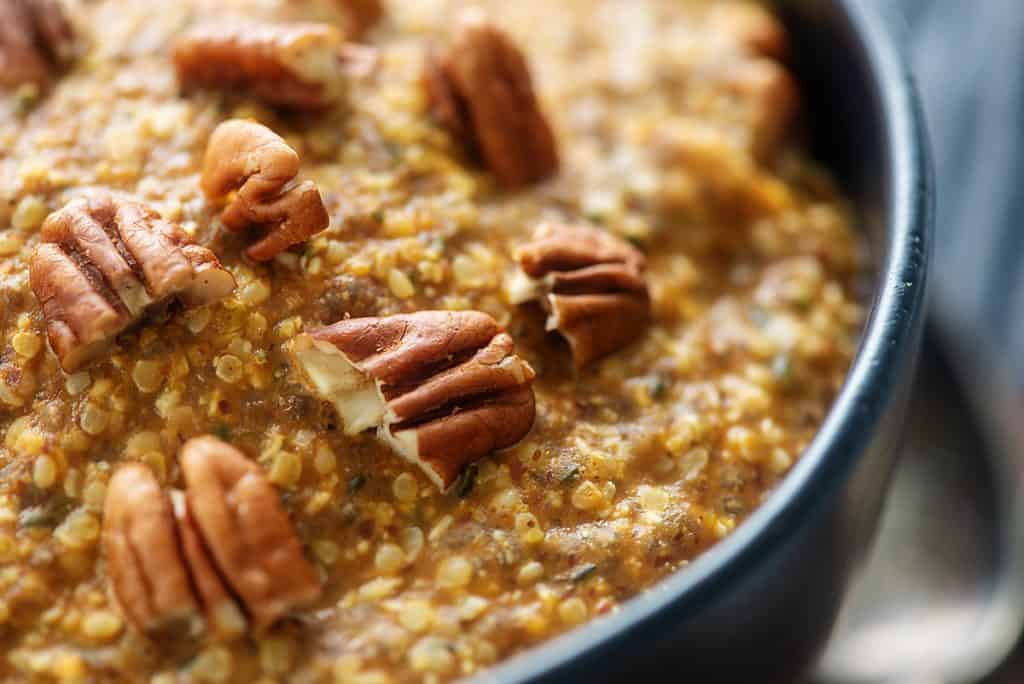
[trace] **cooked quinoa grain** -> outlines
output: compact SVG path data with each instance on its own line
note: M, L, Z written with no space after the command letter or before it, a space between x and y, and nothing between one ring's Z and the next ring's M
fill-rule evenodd
M545 164L546 179L510 192L466 140L440 121L421 80L428 46L449 42L461 0L389 0L386 19L363 37L373 51L346 65L345 105L300 113L213 89L180 90L169 54L178 34L204 23L321 21L346 25L335 3L258 0L97 1L70 4L83 55L46 89L0 91L0 649L0 681L437 683L472 675L516 652L605 614L695 558L742 523L789 472L819 428L854 356L864 311L856 295L865 260L848 203L800 144L797 88L771 46L710 10L719 0L474 1L523 53L558 150ZM324 590L315 605L261 633L224 641L198 637L182 624L160 635L139 634L112 600L101 538L110 477L126 461L146 464L163 490L185 486L177 455L185 440L206 433L229 443L258 463L275 489ZM474 463L446 493L370 433L347 436L335 408L307 392L283 348L291 340L345 318L383 317L426 310L480 311L502 326L535 372L536 420L519 444ZM109 190L149 205L218 257L237 284L232 294L204 307L169 304L118 334L95 363L64 374L47 342L47 325L29 282L28 266L49 214L96 188ZM634 293L647 321L626 343L578 369L565 336L545 330L545 315L516 255L542 224L596 230L638 250L643 285ZM257 234L224 230L221 209L199 189L204 155L213 129L233 117L265 124L302 158L297 182L313 182L330 217L328 229L262 263L244 257ZM757 14L763 40L786 41L769 16ZM244 631L238 610L223 616L234 634Z

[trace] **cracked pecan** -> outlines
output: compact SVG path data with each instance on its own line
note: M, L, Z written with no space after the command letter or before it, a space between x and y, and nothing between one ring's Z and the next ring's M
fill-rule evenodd
M515 252L522 270L509 285L510 298L514 304L538 300L548 313L547 329L558 331L569 343L577 368L582 367L624 347L642 335L650 319L650 300L644 275L645 259L642 253L631 245L605 232L587 227L543 224L537 230L532 241Z
M107 571L120 607L129 622L142 631L154 630L198 615L198 605L192 592L191 579L180 549L174 513L170 501L148 467L138 464L129 464L119 468L109 482L105 503L102 539Z
M341 32L329 24L311 23L227 26L223 25L203 25L190 30L178 40L174 48L173 57L180 83L185 89L199 88L216 89L231 93L239 92L261 99L269 104L289 108L315 110L327 108L342 99L346 90L340 55L343 40Z
M378 437L409 461L418 465L443 491L450 488L466 465L494 451L512 446L528 433L534 421L533 369L515 353L514 342L487 313L428 311L380 318L348 319L297 338L289 345L289 352L308 390L335 406L349 435L376 428Z
M64 66L73 58L75 50L73 30L58 0L3 0L0 4L0 85L9 87L27 84L46 85L52 72Z
M192 439L183 446L179 459L186 484L187 505L197 532L221 576L242 603L256 630L263 631L290 610L315 600L321 592L319 577L307 559L278 495L261 468L232 446L208 436Z
M30 265L30 283L44 313L49 341L63 368L71 373L99 355L116 335L141 318L148 309L175 300L192 307L220 300L234 290L234 279L210 251L193 243L185 232L144 205L103 192L78 199L48 217L42 228L42 241L33 254Z
M240 120L231 120L221 124L212 135L207 149L201 181L202 190L209 201L220 201L233 192L237 193L222 212L221 219L229 231L238 232L255 227L265 227L266 234L247 250L247 255L257 261L266 261L292 246L302 243L328 227L330 219L315 183L295 181L300 168L300 157L282 138L261 124Z
M428 56L424 79L430 109L436 120L476 158L492 171L501 185L514 189L542 180L556 172L559 165L557 146L553 131L540 106L534 91L528 65L522 52L502 30L489 22L481 12L471 9L460 15L454 36L446 51Z

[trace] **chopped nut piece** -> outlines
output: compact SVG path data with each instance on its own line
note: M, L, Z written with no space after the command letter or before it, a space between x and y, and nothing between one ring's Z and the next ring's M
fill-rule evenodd
M383 318L349 319L295 339L288 349L310 392L334 404L349 434L376 428L379 437L406 459L418 465L443 490L450 489L465 466L495 450L513 446L531 430L535 415L532 368L515 354L513 341L487 313L429 311Z
M278 494L260 468L234 447L213 437L206 436L190 440L181 448L180 461L187 488L187 504L197 531L221 574L244 605L257 632L264 630L291 609L316 599L321 589L318 577L303 552L302 547L281 504Z
M104 511L103 545L108 573L121 608L130 622L139 630L150 630L190 616L199 610L192 592L189 574L180 551L174 516L170 503L150 469L138 463L120 467L109 482Z
M221 218L228 229L237 233L255 226L267 227L267 234L247 250L248 257L258 261L269 260L291 246L302 243L328 227L330 219L317 188L312 182L297 183L295 179L300 167L300 160L296 152L271 130L257 123L232 119L222 124L214 131L207 149L201 183L204 194L209 200L217 201L236 191L236 196L224 209Z
M51 72L67 64L74 55L74 40L72 28L58 0L4 0L0 5L0 87L13 87L28 84L42 86L48 83Z
M72 373L100 354L117 334L141 318L148 309L176 299L191 307L220 300L234 290L234 279L209 250L192 243L186 233L142 204L103 192L74 201L48 217L42 228L42 243L37 247L30 264L30 283L46 318L48 339L64 370Z
M210 88L233 93L241 92L263 100L272 105L300 109L323 109L339 101L345 93L344 75L340 67L340 53L343 43L342 33L330 25L315 23L277 25L205 25L194 28L181 37L175 46L173 56L179 80L185 89Z
M538 103L525 57L504 31L494 25L478 10L470 9L460 15L454 37L446 53L429 55L424 81L431 111L440 124L491 170L503 186L514 189L539 181L555 173L559 165L558 152L554 134Z
M559 331L570 344L577 367L582 367L624 347L643 334L650 318L650 301L644 276L645 258L636 248L609 234L592 228L544 224L537 229L533 241L519 248L516 254L522 271L509 286L511 300L515 303L539 300L549 314L546 328Z

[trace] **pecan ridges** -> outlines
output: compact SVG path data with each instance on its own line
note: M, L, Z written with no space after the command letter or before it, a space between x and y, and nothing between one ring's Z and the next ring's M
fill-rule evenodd
M504 31L490 22L478 11L468 10L460 16L452 41L446 50L428 55L424 81L430 109L437 121L476 158L493 173L500 184L511 189L520 188L544 179L556 172L559 165L557 145L553 131L538 102L525 56Z
M532 382L535 374L528 364L515 354L514 343L489 315L478 312L427 311L388 317L344 320L299 338L289 348L306 384L322 398L332 401L342 415L347 431L354 432L376 427L378 436L411 462L417 463L437 485L446 491L466 465L495 450L510 447L523 438L533 425L535 410ZM365 390L373 390L379 403L360 414L348 411L353 402L367 401Z
M148 467L138 464L121 465L109 483L104 515L103 546L108 574L119 605L129 622L141 631L154 631L204 614L206 629L217 638L238 637L249 625L260 634L289 611L318 598L321 588L318 576L307 560L277 494L259 467L232 446L208 436L190 440L182 449L181 463L188 490L164 492Z
M515 304L538 300L549 314L547 325L549 330L557 330L568 341L577 367L583 367L626 346L644 333L650 319L650 301L644 273L646 259L641 252L628 243L605 232L587 227L545 224L539 227L532 241L518 249L516 255L523 273L512 286L511 298Z
M69 62L74 55L74 37L71 25L57 0L4 0L0 5L0 86L15 86L27 83L42 85L48 83L51 73Z
M74 201L48 217L42 228L42 241L34 253L30 265L30 284L43 309L50 344L66 371L72 372L100 354L113 337L141 318L148 308L176 299L189 306L205 304L226 297L234 288L234 279L210 251L193 243L185 232L140 203L102 192Z
M331 25L314 23L263 25L202 25L189 30L176 42L173 57L179 81L185 89L205 88L249 95L273 105L295 109L320 110L338 102L345 93L345 82L341 67L342 34Z

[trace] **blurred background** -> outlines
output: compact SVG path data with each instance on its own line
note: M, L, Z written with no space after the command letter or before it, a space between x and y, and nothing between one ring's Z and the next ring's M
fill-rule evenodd
M1024 682L1024 642L1019 641L1024 617L1024 492L1018 454L1024 452L1024 279L1024 77L1024 0L863 0L879 4L912 63L919 82L932 135L938 189L936 252L931 273L932 310L927 344L908 426L907 441L876 547L848 603L818 676L820 682Z

